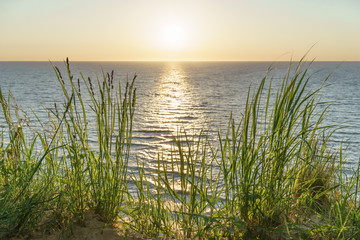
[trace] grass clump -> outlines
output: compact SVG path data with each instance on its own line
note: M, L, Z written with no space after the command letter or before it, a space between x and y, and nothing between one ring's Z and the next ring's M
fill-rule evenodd
M301 61L295 66L290 65L280 84L269 80L267 74L261 81L258 88L248 94L242 118L237 120L230 117L226 133L219 132L217 144L209 140L203 130L197 138L189 138L185 131L180 131L174 138L174 144L169 159L159 153L156 171L149 172L141 161L137 159L137 169L132 171L128 168L130 159L132 129L136 98L135 77L122 88L114 86L113 72L106 74L94 81L81 75L80 79L74 80L68 60L64 63L68 74L66 81L58 68L53 66L64 95L64 103L49 110L49 120L47 125L38 120L41 129L26 137L23 130L27 126L21 116L21 111L9 93L7 99L0 90L2 111L8 126L9 143L2 138L0 152L0 238L29 235L29 238L40 225L44 233L61 230L63 238L74 236L73 226L86 226L86 218L91 211L103 222L110 224L117 222L125 232L135 232L147 237L207 238L250 239L278 239L309 238L346 239L359 237L360 222L357 193L359 184L359 169L351 177L343 172L343 150L334 151L330 146L334 129L323 123L328 108L328 104L320 102L319 93L323 85L314 90L307 91L309 66L302 66L306 63ZM89 139L89 129L96 129L97 145L91 145ZM40 150L35 150L35 146L41 146ZM136 191L131 195L130 187Z

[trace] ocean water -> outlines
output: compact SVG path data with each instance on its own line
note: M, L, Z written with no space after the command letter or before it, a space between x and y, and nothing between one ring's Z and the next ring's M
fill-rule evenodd
M241 118L248 90L256 87L267 72L268 68L272 65L272 70L269 75L273 79L275 87L287 70L289 63L251 62L79 62L72 62L71 68L75 78L79 77L79 70L87 77L94 79L98 76L102 77L102 71L106 72L114 70L115 81L119 81L123 84L127 78L131 79L136 73L137 102L134 123L132 151L151 168L156 165L158 154L168 157L173 141L173 137L179 131L185 129L190 139L199 134L200 130L204 129L209 138L216 140L219 130L225 131L231 113L236 122ZM343 143L346 147L347 161L346 166L349 170L357 165L360 155L360 62L314 62L309 69L310 80L308 89L315 89L332 73L320 95L323 101L332 102L324 124L329 125L341 124L347 128L342 128L334 134L334 148ZM25 122L25 112L30 119L34 119L32 112L33 110L42 121L47 121L47 109L52 109L55 103L64 103L64 98L52 66L49 62L0 62L0 85L2 92L6 95L10 89L20 108ZM96 135L95 130L90 128L89 144L96 145ZM0 125L6 136L5 120L0 112ZM65 76L64 62L55 62L62 72ZM135 165L134 157L129 165Z

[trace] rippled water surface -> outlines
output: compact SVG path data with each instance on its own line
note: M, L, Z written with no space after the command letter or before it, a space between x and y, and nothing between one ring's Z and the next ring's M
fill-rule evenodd
M96 74L101 76L103 71L115 70L115 80L125 82L127 77L132 78L135 72L138 76L136 81L137 97L132 148L139 158L145 160L150 167L152 162L156 161L158 153L169 154L174 135L181 129L185 129L190 137L198 134L201 129L205 129L210 138L216 139L218 129L225 129L231 113L236 120L240 120L248 90L251 86L256 87L272 63L262 62L183 62L179 63L171 62L162 63L158 62L74 62L71 66L74 73L80 71L95 80ZM347 127L338 131L334 136L337 145L344 141L349 144L348 153L348 167L354 166L358 161L360 154L360 62L346 63L315 62L310 69L311 78L309 88L317 88L329 74L333 73L327 83L327 87L321 92L322 100L333 102L324 124L337 124L344 123ZM54 102L61 103L64 99L51 64L47 62L0 62L0 87L5 94L10 88L20 107L31 117L31 109L38 114L39 119L47 120L46 108L53 108ZM275 85L287 70L288 63L274 63L272 73ZM96 136L92 128L93 135L90 135L89 140L92 144L96 144ZM55 63L64 73L63 63ZM1 114L0 124L4 127L4 120Z

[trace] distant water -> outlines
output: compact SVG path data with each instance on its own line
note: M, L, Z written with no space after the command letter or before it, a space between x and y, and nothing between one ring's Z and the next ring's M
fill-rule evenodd
M133 143L132 148L139 158L144 160L150 168L156 161L158 153L169 154L174 135L182 128L187 130L190 137L197 134L201 128L207 129L207 134L214 140L217 136L217 130L226 128L231 112L236 120L240 120L249 87L256 87L262 79L271 63L267 62L164 62L75 62L70 65L76 78L80 76L76 73L80 70L85 75L95 79L96 75L102 76L102 70L107 71L115 70L115 80L124 82L127 77L132 78L135 72L138 76L136 81L137 95L136 111L134 120ZM310 71L311 78L309 89L318 87L329 74L333 73L327 83L329 85L321 93L322 101L331 101L332 105L327 116L325 123L331 125L341 123L349 127L340 130L334 135L336 146L345 141L349 146L346 152L348 156L347 168L352 168L358 163L360 152L360 62L337 63L333 62L317 62L312 64ZM64 99L52 67L49 62L0 62L0 86L4 94L10 89L21 108L32 118L31 109L38 114L39 119L46 121L47 117L46 109L54 107L54 102L62 103ZM289 63L274 63L271 75L273 76L275 85L285 73ZM96 136L93 128L89 138L90 144L96 144ZM65 75L64 63L54 63ZM0 113L0 125L5 126L4 118Z

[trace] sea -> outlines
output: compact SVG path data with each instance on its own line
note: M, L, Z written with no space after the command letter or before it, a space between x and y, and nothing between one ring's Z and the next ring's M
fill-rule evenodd
M159 155L165 158L170 157L174 139L180 132L186 132L188 139L196 139L202 131L212 141L216 143L220 132L224 136L231 116L237 124L241 119L249 92L253 92L266 74L268 78L266 89L271 79L274 93L290 67L292 72L297 65L296 61L292 63L286 62L71 62L70 66L74 79L81 78L80 71L86 80L89 76L94 81L97 77L102 78L104 73L114 71L114 86L119 84L123 87L127 79L131 80L136 74L136 107L133 124L132 151L133 156L129 164L136 165L136 158L144 162L147 167L151 168L156 166ZM342 146L345 159L345 166L349 174L358 165L360 153L360 62L312 62L309 67L307 74L310 78L307 90L316 90L327 79L319 95L320 101L330 106L323 124L337 128L334 134L331 147L337 149ZM61 104L65 99L55 73L53 65L58 67L65 77L66 73L64 62L0 62L0 88L5 97L9 97L9 91L16 102L22 119L20 125L29 125L36 129L40 122L46 122L48 118L48 110L54 109L54 103ZM8 129L2 112L0 112L0 129L3 133L5 143L8 135ZM89 143L96 148L97 139L96 130L90 127ZM85 90L84 82L80 81L81 86ZM304 71L309 63L304 62Z

